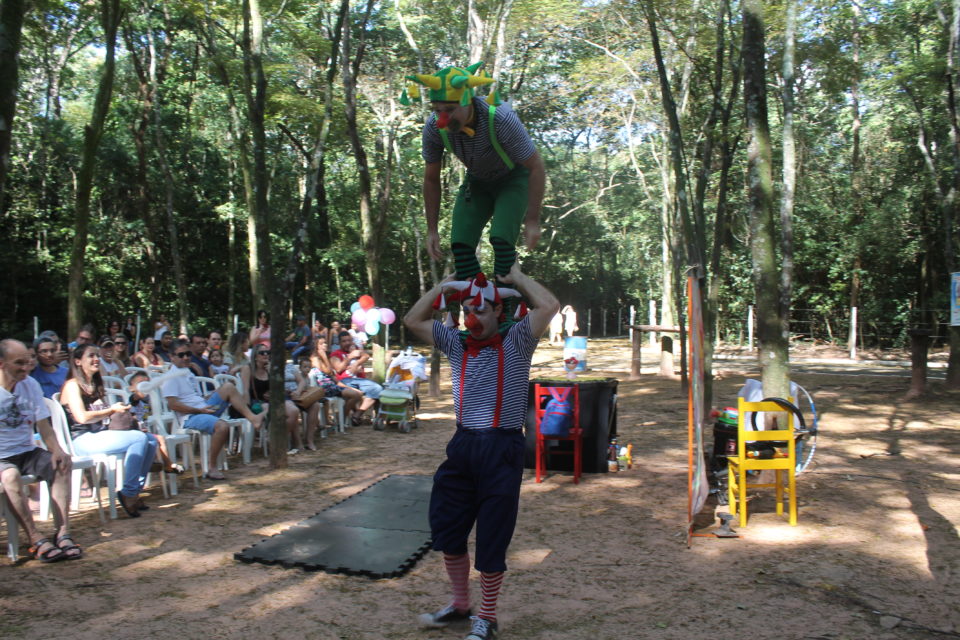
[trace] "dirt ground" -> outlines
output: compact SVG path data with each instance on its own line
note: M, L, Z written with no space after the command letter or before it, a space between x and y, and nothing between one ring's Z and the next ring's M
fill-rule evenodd
M634 444L635 468L616 474L587 474L579 486L562 472L537 485L529 472L523 484L520 520L508 559L510 567L500 601L501 638L514 640L808 638L870 640L960 637L960 397L934 385L923 400L905 403L906 377L795 376L814 395L821 415L819 447L812 468L798 478L799 526L791 527L776 513L768 491L751 500L751 520L739 539L696 538L686 546L686 399L677 382L645 374L640 381L627 381L630 360L626 340L592 341L588 358L593 374L619 377L619 441ZM421 630L415 616L445 603L448 596L440 557L430 553L403 578L379 580L236 562L232 554L324 509L391 473L433 473L453 428L450 399L429 400L422 386L421 427L408 435L362 427L324 439L318 451L292 456L288 470L270 471L264 459L230 469L228 482L194 488L191 481L181 482L182 494L166 501L156 485L148 490L152 510L137 520L122 517L102 527L90 500L74 518L75 535L88 554L82 561L51 564L0 559L0 637L5 638L252 638L304 638L358 640L463 638L464 629ZM716 387L720 405L732 403L744 375L720 369ZM556 373L561 349L543 345L534 361L550 365L538 371ZM0 544L6 545L6 525L0 523Z

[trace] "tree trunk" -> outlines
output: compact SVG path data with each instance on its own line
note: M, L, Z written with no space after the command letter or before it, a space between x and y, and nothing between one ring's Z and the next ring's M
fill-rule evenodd
M243 37L244 67L244 91L247 103L252 144L254 207L251 214L257 228L265 231L256 235L251 250L255 247L258 254L261 278L268 299L272 333L269 373L269 394L274 401L269 403L269 420L270 468L284 468L288 465L287 450L289 445L284 402L284 379L285 347L283 338L286 334L283 297L275 284L271 234L271 213L268 201L269 176L266 162L267 144L265 127L266 81L263 66L263 24L258 0L244 0L244 26Z
M96 157L111 101L115 68L116 37L121 15L119 0L101 0L101 22L104 33L105 56L103 68L96 95L91 120L84 130L84 140L77 180L74 229L68 286L68 336L75 336L83 323L83 301L85 261L90 215L90 203L95 170Z
M358 172L359 194L359 207L362 239L366 262L367 277L371 295L377 300L382 299L382 291L379 260L382 247L382 236L378 231L379 226L373 212L372 201L372 185L368 158L360 137L357 119L357 77L365 50L365 42L362 37L354 55L352 51L351 29L348 27L343 30L343 82L345 91L344 104L348 136ZM368 20L374 4L374 0L368 0L364 17L359 29L360 33L365 34Z
M960 83L960 65L957 60L960 55L960 0L953 0L947 63L948 107L951 125L951 138L953 162L952 179L953 198L943 208L946 265L948 274L958 271L956 256L957 252L956 213L957 195L960 191L960 115L958 115L957 96ZM946 377L946 387L950 389L960 389L960 326L950 326L949 331L949 341L950 347Z
M783 104L782 157L782 173L783 183L780 214L782 258L781 275L781 332L789 340L789 321L792 302L793 278L793 235L792 224L796 183L796 154L793 124L794 118L794 61L796 18L796 0L786 0L786 23L784 49L782 100Z
M852 123L851 127L852 145L851 170L851 202L852 218L849 226L853 243L853 261L851 273L849 308L858 308L862 284L860 275L862 270L862 250L860 236L863 217L862 187L863 181L860 142L860 130L861 126L860 109L860 40L859 19L861 10L859 3L852 3L853 16L852 35L852 53L854 65L851 92ZM851 321L848 336L848 346L855 345L857 338L854 325Z
M12 130L16 109L16 103L19 84L19 55L22 27L25 9L23 0L4 0L0 5L0 214L6 210L4 203L5 184L11 161Z
M775 232L773 216L772 157L767 109L765 63L765 42L762 0L745 0L743 7L743 61L746 120L749 134L748 159L748 173L751 258L756 301L758 349L759 364L762 374L763 391L766 396L788 397L789 393L789 357L787 340L782 331L783 323L780 302L780 279L777 265Z

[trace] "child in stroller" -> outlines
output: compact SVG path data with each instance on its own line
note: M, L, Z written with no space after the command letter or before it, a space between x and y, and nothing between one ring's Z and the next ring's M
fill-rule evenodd
M379 397L380 407L374 423L375 430L384 430L390 421L397 422L399 431L403 433L410 433L418 424L416 417L416 411L419 405L419 399L417 392L419 381L428 379L425 372L425 358L408 348L393 359L388 369L383 391Z

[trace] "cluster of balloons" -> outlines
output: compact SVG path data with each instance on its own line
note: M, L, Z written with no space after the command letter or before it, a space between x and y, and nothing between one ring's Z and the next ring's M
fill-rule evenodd
M352 314L351 319L354 325L362 328L371 337L379 332L381 323L387 325L391 325L397 319L394 311L388 308L380 308L375 306L375 302L372 296L368 295L361 295L358 300L351 305L350 309Z

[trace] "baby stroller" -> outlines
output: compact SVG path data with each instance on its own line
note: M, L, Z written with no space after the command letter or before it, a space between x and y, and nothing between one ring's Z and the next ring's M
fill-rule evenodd
M403 433L410 433L418 424L416 417L416 410L420 404L417 392L419 381L427 379L425 372L425 357L408 349L392 360L388 368L383 390L379 399L380 407L373 425L375 430L384 430L390 421L397 422L399 431Z

